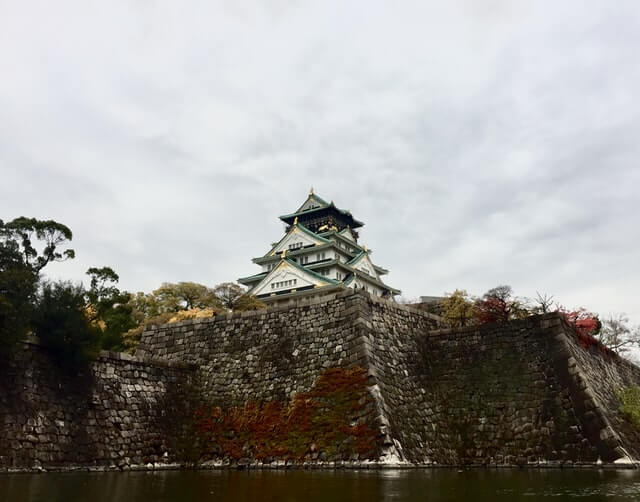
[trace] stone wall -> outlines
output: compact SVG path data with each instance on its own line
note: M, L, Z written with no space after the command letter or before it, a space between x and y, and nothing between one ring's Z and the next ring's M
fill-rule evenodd
M535 316L522 321L453 330L433 330L411 314L379 299L369 298L361 302L361 322L366 328L363 334L371 373L375 378L377 394L386 428L404 459L417 464L468 464L499 465L595 463L639 459L640 432L619 410L618 389L634 384L640 386L640 369L597 345L586 346L558 314Z
M60 466L70 464L126 466L161 461L170 439L158 427L159 405L169 389L198 375L199 389L206 401L224 408L268 401L287 403L296 394L308 392L328 369L360 366L367 371L375 424L383 454L382 460L398 459L418 465L529 465L637 461L640 457L640 432L619 411L618 388L640 383L640 369L575 334L556 313L503 324L453 330L438 330L435 316L359 292L344 290L319 298L303 297L291 305L154 327L144 333L136 357L103 354L93 365L88 379L72 381L57 377L53 365L37 346L27 346L0 380L0 466Z
M640 382L639 368L603 350L585 347L556 313L505 324L454 330L437 330L434 316L362 293L347 291L329 297L303 301L296 305L202 321L187 321L178 326L162 326L144 334L140 354L198 363L208 376L207 388L214 400L238 402L288 396L308 389L324 368L358 364L369 370L371 386L379 411L379 423L387 448L404 460L420 464L488 464L495 465L610 462L625 457L637 459L640 440L637 429L620 413L616 389Z
M34 340L21 346L12 361L0 370L0 468L66 467L75 465L116 467L161 462L167 448L165 438L158 426L158 403L168 387L191 377L194 369L189 365L159 361L144 361L122 354L103 352L84 374L72 378L63 375L46 352Z
M286 399L295 393L308 391L320 374L328 368L356 365L366 367L367 362L359 319L362 301L369 295L355 293L351 290L344 290L324 297L308 298L288 306L275 307L264 310L217 316L211 319L189 320L174 324L159 326L144 332L137 356L160 358L170 361L187 362L198 365L204 378L204 387L209 400L223 404L238 404L250 400ZM398 306L393 311L404 312L403 322L418 322L424 328L437 326L433 316Z

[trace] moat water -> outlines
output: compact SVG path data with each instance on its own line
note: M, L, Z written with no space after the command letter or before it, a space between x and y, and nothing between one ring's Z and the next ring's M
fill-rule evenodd
M139 502L237 501L302 501L306 502L373 501L426 501L430 502L485 501L617 501L640 500L640 470L470 470L432 469L428 470L338 471L173 471L106 473L74 473L0 474L0 502L112 502L116 501Z

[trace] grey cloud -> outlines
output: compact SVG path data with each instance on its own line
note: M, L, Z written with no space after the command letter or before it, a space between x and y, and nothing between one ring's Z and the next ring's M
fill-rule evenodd
M635 258L640 236L636 221L640 120L636 96L640 83L640 68L635 62L640 39L640 11L634 2L593 2L587 10L581 2L412 2L398 6L382 3L280 2L276 4L194 3L190 8L122 1L105 5L93 13L80 1L43 6L42 17L33 17L28 6L14 3L0 8L0 105L4 113L0 122L0 218L26 214L57 218L74 229L77 261L53 266L50 274L81 279L88 265L113 265L129 290L151 290L164 281L192 280L212 284L256 272L250 258L265 252L284 230L277 217L296 208L311 187L366 222L360 236L374 251L374 259L391 271L388 281L411 297L465 288L476 295L501 282L511 283L519 294L533 296L538 289L553 293L568 305L583 305L595 311L626 311L640 324L634 285L640 277Z

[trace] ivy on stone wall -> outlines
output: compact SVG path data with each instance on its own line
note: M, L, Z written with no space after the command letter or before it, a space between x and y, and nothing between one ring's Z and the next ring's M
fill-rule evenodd
M213 458L224 458L236 461L243 459L269 461L274 459L315 460L378 459L380 450L380 434L375 424L375 406L368 387L366 370L358 367L348 369L340 368L327 369L319 378L309 392L297 394L291 401L246 402L244 406L204 408L198 411L199 433L205 447L205 456Z

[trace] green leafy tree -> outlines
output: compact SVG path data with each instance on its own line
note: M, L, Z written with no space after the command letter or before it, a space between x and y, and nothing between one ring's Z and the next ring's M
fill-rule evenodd
M130 296L129 305L131 306L134 319L139 323L148 318L151 318L160 314L162 307L158 299L155 295L142 292L138 292Z
M70 249L60 250L72 237L71 229L53 220L39 220L32 218L20 217L6 223L0 220L0 353L7 353L28 333L40 271L50 262L61 261L74 257L74 251Z
M90 289L86 292L87 306L85 310L90 320L102 330L101 340L102 348L109 350L121 351L125 349L124 335L127 331L135 327L136 323L132 315L133 308L129 303L131 297L130 293L118 289L116 285L119 280L118 274L108 267L90 268L87 272L91 279L90 284Z
M38 220L34 218L19 217L5 224L0 219L0 240L11 241L17 245L24 258L24 263L32 269L35 273L39 273L48 263L70 259L76 257L73 249L60 250L61 246L72 240L72 232L68 227L53 220ZM39 254L34 239L41 242L42 249Z
M37 274L29 267L25 266L22 255L13 247L0 244L0 355L5 355L11 352L19 340L23 339L30 329L30 321L37 282Z
M83 286L61 281L43 283L38 294L32 321L33 332L40 338L42 345L51 352L59 366L62 370L71 374L75 373L98 354L102 334L100 328L91 322L86 313L86 292Z
M463 327L472 324L474 321L474 304L465 290L456 290L453 293L449 295L442 301L443 311L443 317L446 319L447 323L453 327Z

